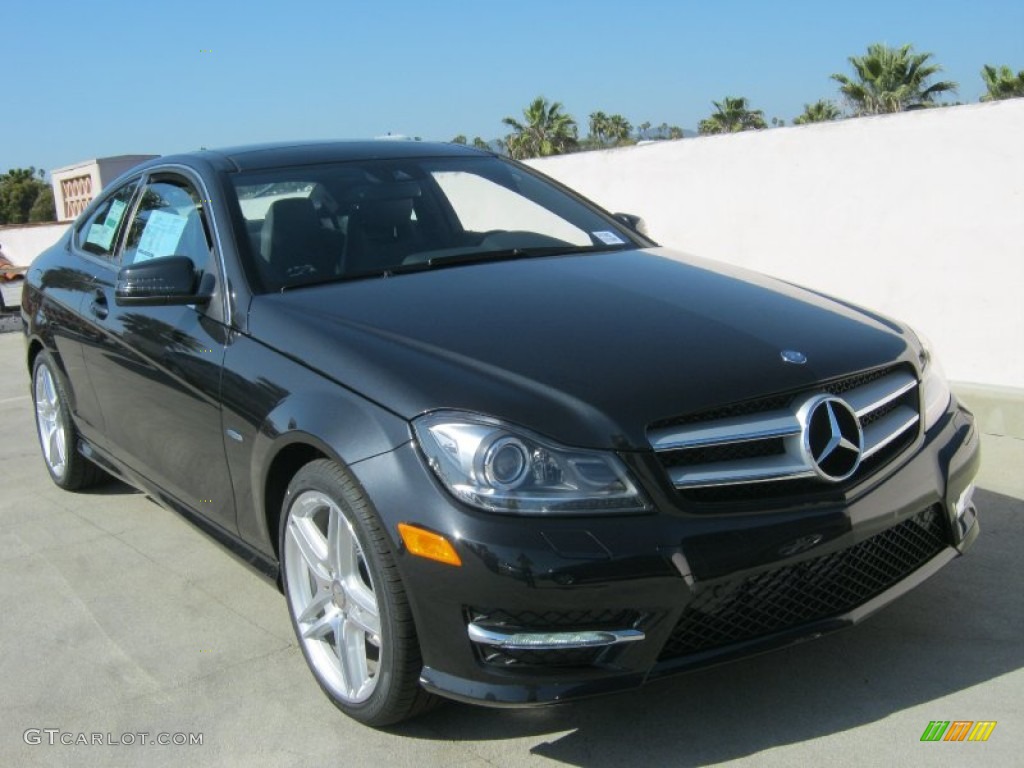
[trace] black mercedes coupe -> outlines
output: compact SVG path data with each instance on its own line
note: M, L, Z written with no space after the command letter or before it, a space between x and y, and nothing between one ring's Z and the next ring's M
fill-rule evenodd
M647 237L638 217L605 211L526 166L464 146L399 141L278 144L182 154L148 161L111 184L29 270L21 308L38 434L46 467L57 486L75 491L115 475L183 515L282 588L304 658L327 696L350 716L377 727L409 718L444 697L502 707L544 704L637 686L648 679L785 645L855 623L927 578L969 546L979 531L971 484L980 460L973 416L958 404L927 344L905 325L845 302L741 269L663 250Z

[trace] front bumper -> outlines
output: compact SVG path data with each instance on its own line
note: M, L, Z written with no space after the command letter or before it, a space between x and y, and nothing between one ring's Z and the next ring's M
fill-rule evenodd
M450 698L498 706L530 706L635 687L650 678L733 659L815 637L858 622L926 579L972 544L978 532L976 513L966 494L980 462L979 442L972 415L953 400L942 420L876 478L855 489L842 502L775 507L768 511L693 515L652 493L659 512L647 516L574 519L500 516L463 507L439 487L412 444L352 466L391 534L416 622L424 663L420 682L429 690ZM458 569L407 554L394 531L401 521L438 531L453 542L464 563ZM586 646L581 640L603 633L642 633L642 639ZM557 647L502 647L493 637L526 636ZM581 647L563 648L556 644L576 634Z

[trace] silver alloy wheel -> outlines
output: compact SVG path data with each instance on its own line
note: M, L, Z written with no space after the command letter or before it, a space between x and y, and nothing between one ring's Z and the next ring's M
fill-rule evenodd
M382 648L379 607L364 554L349 522L335 501L321 491L307 490L297 496L290 507L284 543L287 595L301 641L318 676L338 699L347 703L359 703L368 699L376 687Z
M62 478L67 470L67 436L62 416L60 398L55 380L48 366L44 364L38 366L35 377L34 390L37 428L45 461L55 477Z

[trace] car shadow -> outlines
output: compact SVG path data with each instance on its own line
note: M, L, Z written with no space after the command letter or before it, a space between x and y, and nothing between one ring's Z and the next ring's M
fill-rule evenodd
M110 477L95 486L75 491L77 495L113 496L128 495L141 495L143 492L131 485L114 477Z
M406 737L466 741L503 740L552 736L529 751L571 765L599 768L632 764L640 754L648 764L700 765L744 757L774 747L835 734L989 681L1024 666L1024 645L1019 641L1024 624L1024 591L1008 586L1018 584L1024 533L1020 524L1024 501L981 490L976 495L983 529L972 550L903 598L857 627L777 652L653 683L637 691L559 706L530 710L497 710L459 705L446 706L394 731Z

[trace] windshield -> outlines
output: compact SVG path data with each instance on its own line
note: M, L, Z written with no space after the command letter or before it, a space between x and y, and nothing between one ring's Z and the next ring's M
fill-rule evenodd
M246 234L240 242L251 278L267 292L315 283L397 273L479 261L634 247L637 243L624 228L554 186L518 166L493 156L358 161L240 173L232 177Z

